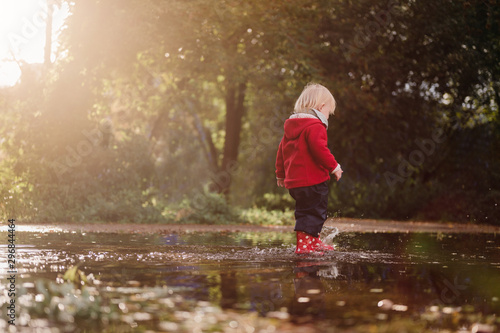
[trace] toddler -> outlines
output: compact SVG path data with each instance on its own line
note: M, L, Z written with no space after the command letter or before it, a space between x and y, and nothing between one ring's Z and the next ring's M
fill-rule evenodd
M276 168L277 186L288 188L290 195L296 200L295 211L295 227L297 242L295 253L300 254L323 254L323 251L333 251L334 247L323 243L319 236L327 216L328 182L332 173L339 180L344 173L327 146L327 132L329 115L334 113L336 106L335 99L328 89L319 84L309 83L296 101L293 114L284 123L284 135L279 146L276 161Z

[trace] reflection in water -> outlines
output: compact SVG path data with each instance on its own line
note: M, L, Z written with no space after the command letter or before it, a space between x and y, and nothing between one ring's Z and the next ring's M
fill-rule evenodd
M237 286L236 274L235 270L230 272L220 273L220 287L221 295L220 306L224 309L232 308L232 306L236 303L238 299Z
M296 324L327 322L339 327L365 323L391 322L403 319L423 318L433 327L456 327L458 314L462 314L461 323L472 324L469 314L475 318L487 318L500 313L500 251L497 235L375 234L342 234L335 238L339 250L322 256L295 256L291 235L276 233L198 233L155 236L64 233L45 234L18 232L19 286L25 285L35 300L34 282L43 278L53 281L71 265L78 264L86 274L92 274L100 284L102 292L119 293L129 287L130 297L125 300L118 293L102 304L116 304L118 311L133 322L133 311L142 314L137 318L153 318L140 323L147 329L158 329L155 323L161 321L161 327L172 327L165 318L188 318L186 311L196 311L184 302L204 302L201 306L215 313L214 306L242 313L253 313L262 317L288 318ZM6 278L2 269L0 278ZM152 293L148 288L156 288Z
M313 321L317 318L321 319L326 317L327 313L325 306L325 289L321 277L325 275L334 278L338 272L335 264L322 268L323 264L320 262L297 261L294 269L295 277L293 280L295 295L289 309L292 320L297 323L303 323Z

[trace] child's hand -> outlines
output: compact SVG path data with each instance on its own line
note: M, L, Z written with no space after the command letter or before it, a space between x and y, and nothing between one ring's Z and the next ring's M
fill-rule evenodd
M284 183L284 179L277 179L277 184L279 187L283 187L285 186Z
M334 171L335 178L336 176L337 181L339 181L342 175L343 171L341 168L335 172Z

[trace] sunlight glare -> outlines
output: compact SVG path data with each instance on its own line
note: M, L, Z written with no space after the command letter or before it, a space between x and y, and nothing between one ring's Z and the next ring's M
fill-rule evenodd
M42 63L44 59L45 36L47 12L47 0L0 0L0 86L10 86L15 84L18 80L21 72L15 61L30 63ZM57 39L58 31L63 24L65 19L68 15L68 10L66 6L54 9L53 22L53 31L52 60L54 60L54 51L57 45Z
M15 84L18 80L21 74L21 71L18 65L14 62L9 62L3 61L5 62L0 62L0 87L11 86Z

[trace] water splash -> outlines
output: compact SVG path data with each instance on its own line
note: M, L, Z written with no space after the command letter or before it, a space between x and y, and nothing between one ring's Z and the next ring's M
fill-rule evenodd
M334 227L324 226L321 233L321 238L324 243L330 245L333 243L333 239L339 234L339 231L337 227Z
M340 274L336 264L333 264L329 265L325 268L318 270L317 275L321 277L330 278L336 279Z

